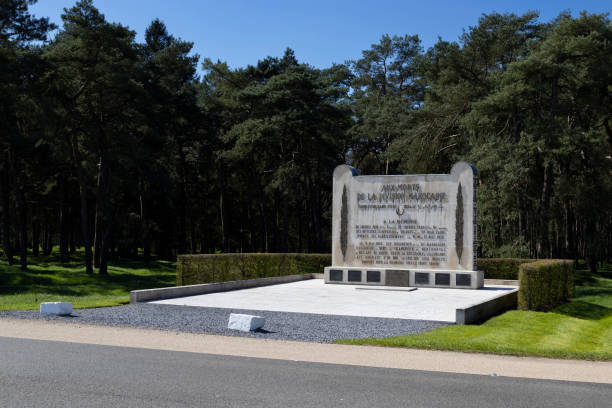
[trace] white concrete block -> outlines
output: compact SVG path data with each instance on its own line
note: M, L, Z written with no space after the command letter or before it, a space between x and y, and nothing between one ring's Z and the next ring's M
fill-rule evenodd
M238 330L246 332L256 330L264 326L265 322L265 318L259 316L255 316L243 314L237 314L231 313L229 318L228 327L229 329Z
M71 315L73 308L73 304L70 302L46 302L40 304L40 315Z

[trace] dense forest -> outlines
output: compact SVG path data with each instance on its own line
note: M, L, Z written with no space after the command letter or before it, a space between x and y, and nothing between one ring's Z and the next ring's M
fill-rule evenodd
M240 69L192 54L192 43L171 35L161 20L151 21L141 44L127 26L107 21L91 0L82 0L63 12L61 28L27 11L33 0L3 0L0 4L0 222L3 256L26 267L28 254L48 253L56 246L63 263L79 248L84 248L87 273L107 273L108 260L118 256L171 258L181 253L247 252L329 252L332 173L337 164L349 163L365 174L448 173L454 161L467 160L479 169L478 224L479 256L585 258L594 269L598 261L612 258L612 28L608 14L562 14L551 22L541 22L537 13L481 15L476 26L466 28L456 42L441 40L425 51L417 35L385 36L362 52L361 58L321 70L297 59L290 48L280 57L266 57Z

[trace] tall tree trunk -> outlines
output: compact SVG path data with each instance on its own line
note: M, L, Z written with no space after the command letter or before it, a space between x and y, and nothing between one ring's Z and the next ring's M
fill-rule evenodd
M176 232L173 227L172 222L170 222L166 219L163 219L161 226L161 230L159 234L159 238L156 245L156 251L159 257L163 259L170 259L173 254L173 247L171 242L171 238L174 237Z
M53 245L53 232L51 227L52 226L47 223L45 223L45 229L44 227L45 235L45 243L43 249L43 254L47 256L48 256L52 253Z
M262 250L266 253L269 252L269 240L267 223L265 207L265 202L262 188L258 188L258 203L259 207L260 219L261 223L260 228L261 237L263 244Z
M179 175L179 187L178 218L178 254L187 254L187 225L188 205L187 184L187 165L182 143L179 140L178 145L178 151L179 163L177 164Z
M143 189L141 178L138 183L139 189L140 218L141 224L141 230L143 249L143 260L146 264L150 261L151 253L151 240L150 233L145 216L145 202L142 191Z
M35 256L39 255L39 251L40 243L39 241L40 237L40 222L36 221L32 223L32 255Z
M184 183L181 183L180 200L178 204L178 218L179 216L178 225L178 254L187 254L187 231L186 233L187 227L187 213L186 204L184 200L185 198Z
M255 227L254 216L255 213L254 208L256 205L253 195L253 185L249 182L246 193L247 193L247 197L246 202L242 204L243 212L246 212L246 218L240 221L246 220L246 226L240 228L245 230L248 234L248 241L247 252L251 253L256 252L254 246L253 236Z
M305 198L304 202L305 206L305 221L306 219L305 227L306 229L305 234L305 238L306 242L305 247L306 252L312 252L314 245L314 224L312 215L313 213L312 207L313 203L311 201L310 188L308 178L304 176L303 189L303 193Z
M46 247L46 236L47 238L46 229L46 225L43 225L42 232L42 240L41 245L42 243L43 254Z
M99 268L100 264L100 255L102 235L102 213L103 211L101 207L102 205L102 198L101 196L105 187L103 181L101 180L102 166L102 157L99 158L98 167L97 183L96 200L94 224L94 245L93 259L94 267Z
M322 252L322 245L323 247L322 236L321 223L320 216L321 212L320 210L321 204L319 195L310 175L307 175L308 181L309 192L311 204L311 212L312 223L314 231L315 242L313 244L313 249L318 253Z
M97 223L97 229L96 236L98 239L97 257L99 261L98 268L99 275L107 275L109 245L112 229L112 212L109 199L110 165L106 156L102 155L100 162L100 171L98 197L97 209L99 210L99 223Z
M596 274L598 270L597 267L598 258L597 247L597 233L595 223L592 219L587 219L586 224L585 230L586 240L586 254L585 259L591 273Z
M289 213L288 206L289 208L288 200L289 202L288 192L283 193L283 229L281 239L281 250L280 252L284 253L288 253L288 241L289 219Z
M3 250L9 264L9 265L13 265L14 261L12 250L10 233L11 235L10 216L10 198L9 187L8 168L6 167L1 169L0 176L0 203L2 207L2 226L1 230Z
M323 213L321 199L322 201L322 196L320 186L316 185L316 199L315 204L316 202L316 225L317 241L318 245L317 249L317 253L322 253L328 250L329 247L325 245L323 235L323 231L321 219L322 213Z
M27 270L27 229L25 201L23 187L16 169L15 158L14 158L10 148L9 149L8 154L9 168L10 174L15 183L15 189L16 207L19 223L20 260L21 268L23 271Z
M19 185L16 185L16 206L18 215L19 223L20 260L21 268L23 271L27 270L27 230L25 201L24 196L23 187Z
M85 266L87 274L93 274L93 267L92 263L93 257L91 243L90 230L88 216L88 210L87 189L86 178L81 167L81 159L79 151L78 152L77 142L73 136L70 141L72 149L74 163L79 185L80 199L80 209L81 227L85 258Z
M190 233L189 241L190 245L190 252L191 254L195 254L197 249L196 244L197 246L196 237L196 224L194 221L193 213L188 216L190 228L189 227Z
M145 263L149 263L151 259L151 239L149 234L147 233L143 240L143 260Z
M67 213L66 194L66 176L64 172L60 172L58 180L59 210L59 255L60 263L64 264L68 262L69 258L68 249Z
M90 232L88 217L88 209L86 185L85 183L84 176L80 175L79 177L80 193L80 205L81 227L85 256L85 265L87 274L93 274L93 265L92 260L93 257L91 245Z
M571 203L568 204L567 229L567 251L566 255L567 259L573 259L577 260L576 237L574 231L575 222L575 218L573 210Z
M273 227L274 247L272 250L274 253L281 252L282 243L281 234L282 236L281 227L281 223L282 223L281 219L282 215L281 204L281 198L278 192L274 196L274 222Z
M68 239L69 245L69 255L75 254L76 250L75 233L76 227L75 222L72 222L70 226L69 233L69 241ZM71 211L71 214L74 214L74 211ZM73 216L71 216L71 219L73 219Z
M539 239L538 258L549 253L550 240L549 239L549 206L552 181L552 167L550 163L547 163L544 168L543 175L542 190L538 214L540 224Z
M297 208L297 224L298 232L297 251L295 252L301 253L302 251L302 242L303 238L302 223L302 208L301 203L298 203Z
M224 171L223 164L220 163L218 167L218 178L220 195L219 200L219 206L223 245L222 252L229 252L229 233L228 206L226 196L226 192L225 177Z
M101 244L100 264L99 269L99 275L108 275L108 265L109 255L112 237L112 211L110 210L110 206L107 205L105 210L104 221L104 231Z

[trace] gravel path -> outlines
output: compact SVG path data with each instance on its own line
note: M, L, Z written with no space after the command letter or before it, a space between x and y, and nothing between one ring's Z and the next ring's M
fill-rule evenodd
M59 316L40 317L39 311L0 311L0 317L64 321L68 322L121 327L132 327L198 333L317 342L325 343L344 338L386 337L418 333L447 325L446 323L418 320L326 315L299 313L230 309L152 304L141 303L124 306L88 309L75 309L72 315L63 317ZM230 313L255 314L267 318L263 330L247 333L226 329Z

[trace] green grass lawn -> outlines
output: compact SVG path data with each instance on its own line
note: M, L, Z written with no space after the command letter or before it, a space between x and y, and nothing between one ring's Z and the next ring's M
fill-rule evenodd
M129 294L131 290L172 286L176 285L176 263L167 261L151 261L148 265L138 261L125 260L110 262L107 276L86 275L82 255L75 255L68 265L60 265L54 256L28 257L29 266L26 272L21 271L19 265L9 266L5 259L0 259L0 310L19 310L38 309L41 302L60 301L72 301L75 308L114 306L129 303Z
M468 325L443 327L419 334L387 338L350 339L337 341L337 343L397 347L491 353L512 355L603 360L612 360L612 277L609 270L603 270L600 276L590 277L583 273L577 273L580 285L576 287L576 296L571 302L560 306L550 312L510 311L489 320L481 325Z

